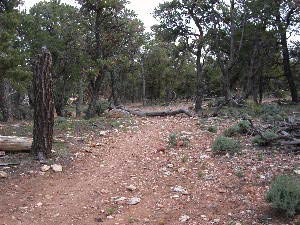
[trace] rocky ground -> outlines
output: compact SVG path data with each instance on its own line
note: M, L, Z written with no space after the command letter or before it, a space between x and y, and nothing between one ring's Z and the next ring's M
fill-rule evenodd
M33 161L23 154L19 156L6 156L1 159L6 161L6 157L22 157L22 165L2 168L4 178L0 179L0 225L9 225L26 224L30 225L39 224L55 225L60 224L70 225L109 224L153 224L157 225L170 224L233 224L295 224L300 222L299 218L287 219L276 217L278 213L272 210L265 200L265 195L273 176L284 173L292 173L296 168L300 168L300 156L278 152L274 149L262 149L254 148L249 137L242 137L243 153L234 156L226 155L213 155L211 151L211 143L225 128L235 122L228 119L209 119L201 120L184 116L147 118L134 117L110 129L92 132L73 128L55 137L67 144L68 153L64 159L49 161L48 166L43 166ZM209 125L218 126L217 134L206 131ZM174 143L169 143L171 134L181 138Z

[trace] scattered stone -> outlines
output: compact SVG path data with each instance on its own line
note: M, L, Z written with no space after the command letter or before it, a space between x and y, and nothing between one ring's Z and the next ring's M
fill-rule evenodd
M47 172L51 167L47 165L43 165L41 168L42 173L43 172Z
M99 223L103 222L103 219L101 217L97 217L96 219L95 217L95 221Z
M178 172L180 173L184 173L188 170L186 168L182 167L178 169Z
M0 179L3 178L7 178L8 176L8 174L6 172L2 171L0 171Z
M129 205L136 205L140 203L141 201L141 199L137 197L132 197L134 198L129 199L127 203Z
M52 164L54 165L51 165L52 170L55 172L62 172L63 170L62 166L57 164Z
M110 215L111 216L107 216L107 219L114 219L114 217Z
M116 197L114 198L113 198L115 202L122 202L126 200L128 198L124 197Z
M104 136L108 134L107 133L110 131L100 131L99 134L100 136Z
M176 187L172 187L171 190L174 192L180 193L184 195L188 195L188 191L184 188L180 186L174 186Z
M165 153L166 149L166 148L162 146L157 148L157 152L160 152Z
M188 215L184 215L179 218L179 222L184 223L190 220L190 217Z
M220 219L214 219L213 222L215 223L219 223L220 221Z
M44 203L40 202L36 204L37 207L41 207L43 204Z
M266 178L266 176L262 175L260 175L260 179L265 180Z
M173 168L175 166L172 164L168 164L167 167L169 168Z
M125 188L129 191L134 191L138 188L137 187L133 185L130 185Z
M210 158L210 156L204 154L203 156L202 154L199 158L202 160Z
M4 157L5 155L5 151L0 151L0 157Z
M298 175L300 175L300 169L296 169L298 170L294 170L294 173Z

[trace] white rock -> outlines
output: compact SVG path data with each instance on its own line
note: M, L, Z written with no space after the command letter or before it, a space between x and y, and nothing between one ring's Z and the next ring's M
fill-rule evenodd
M63 170L62 166L57 164L52 164L54 165L51 165L52 170L55 172L62 172Z
M184 173L188 170L186 168L182 167L178 169L178 172L180 173Z
M100 131L99 134L101 136L105 136L109 131Z
M176 187L172 187L171 190L174 192L180 193L184 195L188 195L188 193L186 189L180 186L174 186Z
M220 221L220 219L214 219L213 222L215 223L219 223Z
M41 168L42 173L43 172L47 172L51 167L47 165L43 165Z
M41 207L43 204L44 203L40 202L36 204L37 207Z
M168 164L167 167L169 168L173 168L175 166L172 164Z
M300 169L296 169L298 170L294 170L294 173L298 175L300 175Z
M114 217L112 216L107 216L107 219L114 219Z
M127 203L129 205L136 205L140 203L141 201L141 199L137 197L132 197L134 198L129 199Z
M179 218L179 222L185 223L186 222L191 219L190 218L188 215L184 215Z
M199 157L201 160L210 158L210 156L203 154L205 155L202 155Z
M130 185L125 188L130 191L134 191L138 188L137 187L133 185Z
M128 198L124 197L115 197L114 200L116 202L122 202L126 200Z
M8 174L6 172L2 171L0 171L0 179L3 178L7 178L8 176Z

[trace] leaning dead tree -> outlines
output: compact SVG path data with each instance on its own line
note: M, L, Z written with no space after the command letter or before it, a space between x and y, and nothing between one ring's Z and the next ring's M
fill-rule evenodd
M34 116L33 139L31 153L40 160L44 160L45 158L50 156L52 147L53 134L54 116L53 87L52 74L51 76L52 59L51 54L46 48L43 48L41 54L37 58L34 63L33 80L33 87L34 99L33 103L34 109Z

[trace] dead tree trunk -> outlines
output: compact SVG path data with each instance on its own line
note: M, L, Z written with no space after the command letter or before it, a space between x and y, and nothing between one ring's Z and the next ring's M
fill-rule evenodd
M44 160L45 157L49 157L51 153L53 137L54 113L53 90L53 84L51 72L52 58L50 52L44 47L41 54L37 58L35 62L33 74L33 82L34 104L34 116L33 139L32 148L31 150L32 154L40 160Z
M32 144L32 140L33 139L24 137L6 136L0 136L0 151L14 152L25 151L30 151Z

